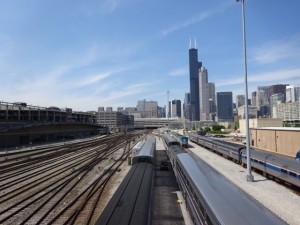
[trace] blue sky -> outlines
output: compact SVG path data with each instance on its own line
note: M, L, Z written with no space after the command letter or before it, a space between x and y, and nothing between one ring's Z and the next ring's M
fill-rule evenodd
M235 95L244 93L244 86L241 3L237 3L233 0L188 0L184 1L164 0L35 0L0 0L0 75L1 93L0 101L15 102L23 101L33 105L46 106L70 107L77 111L96 110L98 106L108 106L119 107L136 106L138 100L144 99L157 101L161 107L167 103L167 91L170 90L170 99L184 99L184 93L189 92L188 50L190 39L197 38L198 58L208 70L209 82L216 83L216 91L232 91ZM249 94L258 86L285 83L300 84L300 0L245 0L246 18Z

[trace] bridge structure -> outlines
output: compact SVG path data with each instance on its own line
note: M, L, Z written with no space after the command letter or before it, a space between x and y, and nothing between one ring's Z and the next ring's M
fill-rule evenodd
M153 129L165 127L171 127L169 126L175 127L182 128L184 123L184 119L183 118L179 118L175 117L177 118L135 118L134 121L134 128L137 129Z

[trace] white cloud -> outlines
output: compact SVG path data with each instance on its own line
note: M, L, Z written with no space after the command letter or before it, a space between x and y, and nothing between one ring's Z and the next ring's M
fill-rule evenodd
M289 69L272 71L263 73L253 74L254 75L248 74L248 83L272 83L274 84L279 82L283 83L287 83L292 80L297 79L299 80L300 76L300 68L295 68L297 69ZM241 74L239 77L235 76L235 77L231 79L227 79L219 82L216 82L216 86L220 87L225 86L236 85L243 84L244 82L244 75Z
M138 83L126 86L122 83L114 84L116 83L110 83L106 88L106 84L100 87L91 95L86 96L80 95L74 97L76 98L70 98L69 105L75 105L85 110L87 109L96 110L97 106L101 106L108 107L106 106L116 107L120 106L124 107L129 106L134 106L137 100L132 101L131 96L138 96L146 93L151 91L151 87L154 83ZM110 88L114 85L118 87ZM103 92L103 86L106 90ZM139 97L135 98L138 99Z
M126 96L132 96L147 91L150 84L139 84L128 86L124 86L124 78L118 79L121 77L110 79L114 75L137 68L147 63L143 62L127 62L127 59L135 52L138 47L130 44L124 45L121 43L109 45L105 44L101 45L97 44L91 44L90 47L81 51L73 52L62 49L61 52L56 52L57 57L52 58L49 60L42 58L27 60L18 59L18 53L12 51L14 60L3 60L3 64L0 69L0 80L1 84L2 100L10 102L23 101L33 105L48 106L54 105L60 107L71 107L77 110L91 110L102 101L104 105L108 105L115 101L125 101ZM118 90L113 92L111 90Z
M211 12L204 12L199 15L192 18L189 18L188 20L174 24L170 27L162 31L162 35L165 36L171 33L180 29L182 29L198 22L200 22L214 14Z
M71 85L74 87L82 87L94 84L104 80L107 78L108 78L117 73L119 73L130 69L130 67L123 67L125 68L121 68L109 70L102 72L97 73L92 75L82 76L84 78L79 79L78 77L75 82L73 81L69 82L65 84L66 86Z
M140 1L138 0L101 0L100 7L100 12L103 13L110 13L114 11L120 7L126 4L131 4L133 2Z
M277 71L273 71L264 73L256 74L252 76L249 77L249 82L273 82L273 83L277 81L278 82L283 82L289 80L289 79L300 78L300 68L295 68L297 69L289 69Z
M260 46L255 48L250 49L250 59L251 59L261 64L275 63L276 62L280 60L284 60L296 58L299 59L300 57L300 37L298 36L291 36L293 37L286 38L281 40L271 41Z
M189 73L188 68L184 67L180 68L178 68L174 70L169 73L170 76L188 76Z
M113 91L109 93L109 95L105 98L105 102L110 102L117 99L122 98L129 96L134 95L141 93L146 92L148 87L149 87L153 84L151 83L139 83L131 85L130 85L121 89L117 91Z
M230 6L232 5L232 2L230 1L226 1L228 2L223 2L223 3L219 5L214 7L213 9L202 12L194 16L189 18L186 20L185 21L176 23L161 32L163 36L165 36L171 33L176 31L187 27L196 23L198 23L204 21L204 20L224 11Z
M82 4L77 5L75 12L76 13L81 15L90 16L96 15L100 13L101 14L106 14L111 13L119 7L126 1L122 0L103 0L99 1L96 1L96 3L83 2Z

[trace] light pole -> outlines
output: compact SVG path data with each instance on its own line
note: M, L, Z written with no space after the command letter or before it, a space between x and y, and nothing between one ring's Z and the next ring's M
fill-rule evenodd
M250 156L251 158L250 151L250 144L249 125L249 118L248 99L248 93L247 74L247 67L246 48L246 40L245 21L245 9L244 4L245 0L236 0L236 2L241 2L242 4L242 15L243 35L243 39L244 59L244 66L245 86L245 115L246 135L246 141L247 161L247 171L246 175L247 181L252 182L254 181L254 178L252 174L251 173L251 163Z
M169 128L169 113L170 109L169 104L169 96L170 92L168 89L167 94L167 109L168 109L166 113L168 121L168 130Z

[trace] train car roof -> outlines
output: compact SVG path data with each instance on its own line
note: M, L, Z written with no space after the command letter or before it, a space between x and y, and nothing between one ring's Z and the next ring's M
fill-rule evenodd
M169 147L169 151L173 152L173 154L177 154L175 155L182 153L186 153L186 151L181 148L181 147L177 145L173 145Z
M173 135L174 139L179 140L177 141L188 140L188 137L184 136L178 136L174 135L174 137Z
M173 135L180 138L183 137L187 137L187 136L177 133L172 133Z
M98 219L96 223L98 225L111 224L109 225L130 224L146 224L149 219L150 204L152 191L152 184L154 175L154 171L153 167L148 163L138 163L131 168L114 194ZM119 221L122 217L122 223Z
M138 150L144 145L145 141L145 139L142 140L141 140L135 145L134 145L133 149L137 149Z
M163 136L167 143L168 142L180 142L178 140L175 136L168 134L164 134Z
M298 161L294 159L289 158L279 155L269 152L262 151L254 149L251 149L251 157L256 158L256 156L258 160L262 160L265 162L267 162L275 165L280 166L284 165L285 169L288 169L299 172L300 174L300 161ZM246 150L244 150L244 154L246 154Z
M197 137L201 139L202 140L210 141L210 142L223 145L228 146L232 148L240 149L244 149L245 147L246 146L236 143L228 142L223 140L215 139L208 137L202 136L197 134L193 134L191 136L193 137Z
M179 154L178 156L179 162L185 171L189 174L191 182L199 188L200 193L195 189L193 189L202 195L221 224L286 224L254 199L239 188L210 166L199 158L192 157L190 154Z
M211 141L215 140L214 139L204 136L196 134L194 136L199 138L203 140Z
M210 139L215 143L217 143L222 145L232 147L230 148L242 149L246 148L245 145L243 145L239 144L226 141L222 140Z
M154 153L156 141L155 137L151 135L148 135L143 146L142 146L140 150L135 157L144 156L149 156L153 157L154 155Z
M164 136L163 137L169 140L176 140L174 135L166 133L162 135Z
M189 136L192 136L194 137L201 136L195 133L189 133L188 137Z

